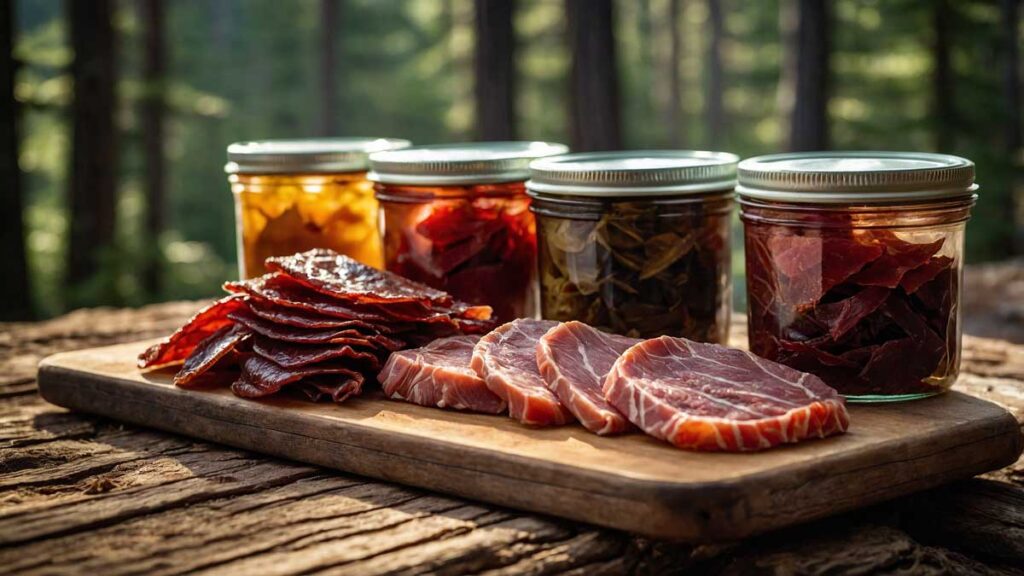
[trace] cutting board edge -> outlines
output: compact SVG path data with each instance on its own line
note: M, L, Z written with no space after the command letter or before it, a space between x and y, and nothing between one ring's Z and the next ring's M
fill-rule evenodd
M1004 466L1015 461L1023 446L1017 421L1007 411L985 424L993 434L977 441L945 448L901 463L904 468L944 461L949 454L974 456L973 444L980 442L1003 445L996 456L970 459L964 467L905 483L901 488L825 506L804 501L804 507L790 509L786 516L764 516L766 502L799 498L808 483L828 482L809 465L796 466L790 479L780 479L778 474L756 473L723 481L681 484L616 476L619 496L608 492L597 497L607 508L595 507L593 492L488 471L413 458L401 454L373 451L352 444L302 435L292 430L252 428L260 433L245 439L221 428L240 425L237 421L202 422L210 429L189 429L173 421L176 417L195 425L198 417L186 408L175 408L177 415L168 412L168 405L150 402L166 420L140 419L122 402L101 403L97 395L82 394L81 383L92 380L94 386L147 386L140 382L83 371L63 365L62 361L82 352L56 354L40 363L39 385L42 398L59 405L250 450L478 500L645 534L652 537L691 541L718 541L740 538L894 498L909 493ZM555 504L541 505L524 495L539 491ZM341 447L362 454L340 459L331 449ZM317 446L295 456L296 441L311 443ZM757 494L744 493L743 484L760 484ZM275 435L273 443L260 442L259 436ZM479 485L465 487L466 476L474 478ZM845 489L842 479L831 479L840 491ZM492 480L506 486L499 491L490 486ZM152 388L160 393L179 393L173 389ZM577 474L601 475L594 471L580 469ZM400 463L413 470L396 472ZM878 466L889 469L895 465L887 462Z

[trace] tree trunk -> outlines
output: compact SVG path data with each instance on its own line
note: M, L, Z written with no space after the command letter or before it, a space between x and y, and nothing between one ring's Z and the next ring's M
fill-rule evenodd
M949 14L951 7L946 0L934 0L932 5L933 41L932 106L932 119L934 127L935 147L939 152L953 152L956 120L953 99L954 90L950 59L950 19Z
M339 0L321 0L321 12L320 16L321 24L320 53L321 112L320 134L324 136L337 136L336 108L337 94L336 86L337 76L337 48L335 40L335 32L338 28Z
M682 0L669 0L669 11L668 18L670 34L670 54L668 72L670 85L667 120L669 128L671 146L679 149L682 145L684 129L681 111L681 102L682 98L681 89L680 64L682 57L682 42L680 28L680 24L682 8Z
M515 57L515 38L513 20L516 4L514 0L475 0L475 105L478 140L514 140L516 136L515 96L516 82Z
M112 23L114 0L68 0L71 45L75 54L71 69L74 85L74 99L71 107L72 125L72 155L69 179L69 217L70 226L67 268L67 285L74 296L85 283L96 279L100 266L101 254L112 247L114 240L117 161L117 137L115 121L116 91L115 33ZM100 297L111 296L113 283L111 278L106 286L91 285L93 294Z
M1020 84L1019 37L1020 14L1019 9L1020 0L1001 0L1004 49L1005 58L1004 69L1004 96L1007 113L1004 138L1006 156L1010 164L1009 193L1005 195L1006 211L1013 220L1013 226L1016 227L1019 210L1016 200L1018 188L1020 184L1019 174L1022 140ZM1010 245L1013 253L1019 253L1024 249L1023 238L1014 238Z
M18 132L19 112L18 105L14 97L14 84L17 65L13 55L15 23L15 0L0 0L0 189L0 227L2 227L4 240L0 244L0 260L4 266L4 278L0 285L0 321L23 320L31 319L32 315L27 266L20 169L18 165L19 136Z
M143 76L145 92L142 102L141 119L145 172L144 179L146 195L146 237L150 242L143 274L143 284L148 296L153 299L158 299L162 289L162 259L160 253L160 238L166 227L164 140L166 54L164 34L164 18L165 6L163 0L142 0L142 24L144 28L144 57Z
M788 148L793 151L821 150L828 148L828 131L827 108L829 97L829 66L831 27L830 1L824 0L790 0L790 12L785 15L783 24L790 34L787 62L788 70L784 72L784 78L790 82L791 104L789 114L790 124Z
M616 67L613 8L611 0L566 0L569 41L572 64L570 83L570 124L572 147L576 152L618 149L622 147L619 96Z
M706 59L708 74L706 119L709 148L716 149L725 142L724 133L725 128L724 113L724 79L721 52L721 46L724 33L724 19L721 0L707 0L709 27L709 34Z

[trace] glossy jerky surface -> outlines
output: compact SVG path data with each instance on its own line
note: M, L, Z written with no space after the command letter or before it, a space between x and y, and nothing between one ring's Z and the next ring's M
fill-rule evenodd
M744 207L746 237L750 349L759 355L814 374L851 399L875 400L912 398L944 391L954 382L958 372L960 348L959 297L962 260L963 226L970 203L958 209L936 210L930 218L928 207L901 209L880 208L850 213L835 209L816 212L806 209L790 213L786 207L747 202ZM923 225L905 226L911 221L924 221Z
M199 343L222 328L231 324L228 314L245 306L244 300L234 294L221 299L201 310L184 325L164 340L150 347L139 356L138 367L144 369L155 369L182 363Z
M458 299L474 304L490 304L498 320L507 321L521 317L533 317L537 311L535 223L523 185L518 182L476 186L416 187L378 184L378 197L381 201L385 259L387 269L403 276L448 292Z
M726 341L731 306L730 223L731 199L720 196L704 200L640 199L621 201L546 198L538 195L533 208L537 215L542 312L544 318L564 321L577 320L598 328L631 337L646 338L665 334L710 342Z
M368 370L377 370L380 366L379 356L386 355L386 351L379 351L373 348L371 342L366 345L337 344L315 345L304 345L258 336L253 340L252 349L254 353L285 368L293 368L321 363L331 360L343 360L353 362L353 366Z
M661 337L644 341L631 347L616 360L604 383L605 398L635 425L651 435L685 449L716 451L753 451L812 438L821 438L846 431L850 420L841 397L817 377L762 358L748 352L713 344L698 343L679 338Z
M367 181L363 172L346 174L324 175L234 175L230 178L235 196L240 265L243 279L265 274L264 260L269 257L287 255L315 248L329 248L371 266L381 267L383 263L376 221L377 203L373 195L372 184Z

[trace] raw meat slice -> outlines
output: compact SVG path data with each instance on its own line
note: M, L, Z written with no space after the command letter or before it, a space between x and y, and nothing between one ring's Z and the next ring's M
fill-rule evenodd
M376 269L358 262L348 257L326 249L314 249L290 256L268 258L265 263L269 270L282 272L301 283L320 292L350 301L366 303L411 302L428 302L441 305L450 305L453 301L449 294L412 281L393 273Z
M633 428L628 420L604 398L602 387L605 376L622 353L640 340L603 332L581 322L571 321L553 327L538 341L536 349L537 366L549 389L553 391L564 406L590 431L600 435L620 433Z
M250 338L251 332L244 327L236 324L229 324L209 336L197 345L174 378L174 382L177 386L186 387L200 376L205 373L227 356L240 344Z
M425 406L449 408L495 414L503 412L507 406L504 401L488 389L484 381L469 367L474 346L479 340L480 336L454 336L437 339L421 348L399 351L391 354L377 378L389 398L405 401Z
M245 301L240 295L230 295L202 309L185 324L164 340L150 347L139 356L137 366L143 369L156 369L181 363L185 360L196 346L206 338L232 322L227 316L232 312L244 307Z
M240 397L253 398L263 397L276 393L284 386L315 377L332 376L328 382L336 382L340 386L351 382L355 383L355 393L359 393L364 379L362 374L343 365L337 364L322 364L291 368L284 368L258 355L249 356L243 363L241 376L232 386L232 391ZM324 383L319 377L317 382Z
M366 370L377 370L380 366L380 361L376 354L366 349L356 348L349 345L305 345L275 340L262 336L258 336L253 341L252 349L254 353L267 359L285 368L290 368L316 364L329 360L340 359L353 362L353 365Z
M254 332L272 339L302 344L341 344L397 350L404 347L404 341L382 335L371 329L361 328L329 329L306 329L276 324L262 319L247 309L240 309L228 315L231 319L245 326Z
M527 425L540 426L562 425L571 422L573 417L546 385L537 368L536 355L537 341L549 330L559 323L545 320L519 319L504 324L481 338L474 348L471 360L471 367L485 382L488 388L507 403L510 416Z
M642 342L630 348L612 366L603 387L607 400L634 424L649 434L685 449L723 451L750 451L843 432L848 428L848 417L843 400L817 377L764 359L747 352L716 345L663 336Z

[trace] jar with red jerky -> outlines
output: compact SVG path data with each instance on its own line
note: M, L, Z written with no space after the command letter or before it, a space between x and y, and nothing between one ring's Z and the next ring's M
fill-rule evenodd
M531 208L537 217L542 316L546 319L564 321L577 320L607 331L633 337L680 336L704 342L723 343L727 340L731 307L731 247L730 236L737 157L729 153L662 150L571 154L533 162L527 188L534 201Z
M537 315L536 256L535 225L524 183L528 176L528 164L532 159L564 153L569 149L565 145L542 142L492 142L424 146L372 154L369 178L375 182L376 196L380 204L380 222L386 269L406 277L446 291L462 301L493 306L497 319L504 321Z
M745 234L750 349L758 355L815 374L852 401L875 402L922 398L948 390L958 376L960 357L960 299L965 225L976 200L973 163L963 158L939 154L874 152L831 152L770 155L748 159L739 164L738 189Z
M235 199L239 269L241 278L251 278L265 273L264 260L269 257L289 255L315 248L329 248L371 266L381 267L383 263L377 227L377 207L371 184L366 178L369 153L376 151L404 148L411 144L406 140L369 138L332 138L303 140L273 140L234 143L227 148L228 163L225 167Z

